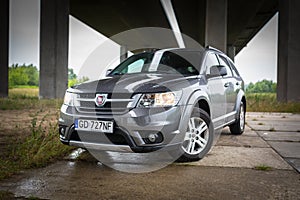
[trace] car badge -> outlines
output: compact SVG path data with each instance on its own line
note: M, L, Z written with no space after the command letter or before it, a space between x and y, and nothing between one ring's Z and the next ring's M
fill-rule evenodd
M96 94L95 100L95 104L98 106L103 106L105 103L107 98L107 94Z

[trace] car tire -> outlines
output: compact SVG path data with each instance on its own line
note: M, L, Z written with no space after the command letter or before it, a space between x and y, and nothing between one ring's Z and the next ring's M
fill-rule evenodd
M180 154L177 160L179 162L185 162L196 161L201 159L208 153L211 148L213 141L214 133L214 129L212 124L211 119L207 112L202 109L195 107L189 119L187 130L182 144L180 147Z
M239 110L238 112L238 116L234 124L232 124L229 126L230 130L231 133L235 135L240 135L244 132L245 126L245 108L243 102L242 103L241 101Z

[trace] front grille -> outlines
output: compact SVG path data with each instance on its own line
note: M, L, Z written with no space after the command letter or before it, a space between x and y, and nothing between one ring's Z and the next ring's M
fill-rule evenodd
M94 114L121 114L125 113L135 106L136 102L138 101L139 97L136 95L132 97L132 95L127 93L113 93L107 94L107 98L105 104L101 106L97 106L95 102L95 100L96 94L88 93L82 93L84 94L79 94L77 95L77 99L75 100L75 104L77 111L81 113Z
M96 107L95 102L94 102L80 101L80 107L82 107L91 108Z

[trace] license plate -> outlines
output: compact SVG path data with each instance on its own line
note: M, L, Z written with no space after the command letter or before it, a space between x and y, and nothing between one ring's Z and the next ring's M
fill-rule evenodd
M75 130L99 132L109 133L113 133L113 123L112 121L108 121L90 120L80 119L76 119L75 122Z

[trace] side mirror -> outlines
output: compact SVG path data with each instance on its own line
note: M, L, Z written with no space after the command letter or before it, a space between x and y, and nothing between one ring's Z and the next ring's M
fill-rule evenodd
M227 74L226 67L221 65L214 65L216 66L211 66L210 69L210 74L209 72L208 76L211 77L226 76Z
M222 76L226 76L227 75L227 71L225 66L221 66L220 64L219 69L221 77Z
M108 76L112 71L112 69L108 69L106 72L106 76Z

